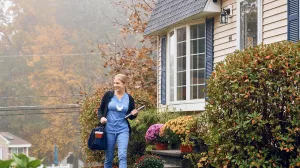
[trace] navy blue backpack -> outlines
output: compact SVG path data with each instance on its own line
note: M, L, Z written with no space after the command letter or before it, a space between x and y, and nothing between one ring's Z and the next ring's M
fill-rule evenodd
M96 128L92 129L92 130L89 137L88 142L88 148L92 150L106 150L107 146L107 137L105 127L104 125L99 124ZM96 131L103 132L103 134L102 138L96 138L95 133Z

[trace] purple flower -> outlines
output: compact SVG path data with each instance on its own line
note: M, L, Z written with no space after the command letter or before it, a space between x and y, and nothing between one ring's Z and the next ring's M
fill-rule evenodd
M155 125L151 125L148 129L145 136L146 142L150 143L152 142L156 142L159 137L159 133L160 129L164 124L153 124Z

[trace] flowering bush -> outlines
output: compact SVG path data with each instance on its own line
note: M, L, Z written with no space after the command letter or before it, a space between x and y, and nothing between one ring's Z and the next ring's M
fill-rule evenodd
M145 136L146 142L151 143L161 142L162 143L167 142L167 140L163 137L165 136L161 136L160 138L159 134L161 127L163 127L164 124L153 124L155 125L151 125L148 129Z
M166 132L167 129L171 130L174 133L180 137L183 138L187 135L190 134L191 131L195 130L196 124L196 118L193 116L181 116L175 119L169 120L160 130L159 136L164 136Z

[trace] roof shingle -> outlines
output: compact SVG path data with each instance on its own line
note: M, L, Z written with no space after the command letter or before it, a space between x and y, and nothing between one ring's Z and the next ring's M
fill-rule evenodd
M1 134L6 140L10 142L9 146L10 145L31 145L30 143L12 134L8 132L0 132L0 136Z
M201 12L203 11L206 4L207 0L159 0L155 6L155 7L148 22L148 26L146 27L145 32L146 35L166 27L176 23L184 19Z

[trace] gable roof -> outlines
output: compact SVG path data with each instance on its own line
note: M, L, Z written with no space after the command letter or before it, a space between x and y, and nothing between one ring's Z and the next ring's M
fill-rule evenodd
M7 143L8 142L9 145L20 145L29 146L30 144L30 146L32 145L28 142L8 132L0 132L0 138L4 139Z
M154 9L148 22L148 24L145 30L145 34L147 35L163 28L169 26L178 22L184 19L201 12L203 11L207 2L207 0L159 0L156 4Z

